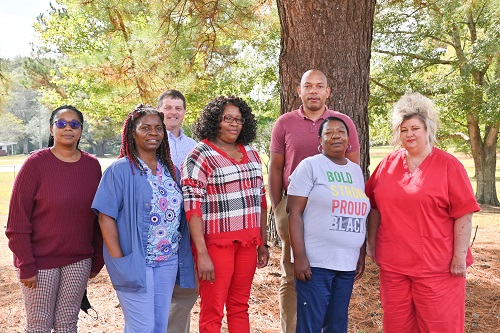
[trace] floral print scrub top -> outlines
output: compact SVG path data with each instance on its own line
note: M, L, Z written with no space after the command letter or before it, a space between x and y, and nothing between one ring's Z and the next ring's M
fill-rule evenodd
M177 253L179 248L180 235L179 228L182 204L182 193L179 187L170 174L168 169L158 161L155 176L144 162L140 160L146 172L146 176L152 188L153 193L151 199L148 238L146 258L146 263L150 265L168 259Z

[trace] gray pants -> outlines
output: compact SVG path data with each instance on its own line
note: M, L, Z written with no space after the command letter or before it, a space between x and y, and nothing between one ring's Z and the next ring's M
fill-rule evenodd
M287 196L284 196L280 203L278 204L274 213L278 235L281 239L282 245L282 252L281 261L282 273L279 291L280 315L282 333L295 333L296 329L296 319L297 305L294 278L294 270L293 265L291 262L291 249L288 217L286 212Z
M195 268L195 278L196 288L180 288L180 286L176 284L173 292L170 308L168 327L167 332L172 333L190 333L190 329L191 311L198 298L199 293L198 290L198 276Z

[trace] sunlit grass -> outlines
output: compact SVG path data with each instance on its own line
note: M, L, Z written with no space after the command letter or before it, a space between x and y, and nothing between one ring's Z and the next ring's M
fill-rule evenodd
M393 148L389 146L379 146L375 147L370 147L370 165L369 167L370 173L374 171L376 167L383 158L391 152L393 151ZM476 182L474 177L475 171L474 162L472 157L462 153L456 153L452 150L448 151L453 154L464 166L467 172L473 188L475 191L476 187ZM500 193L500 163L497 162L496 169L496 184L497 194Z
M16 175L27 156L28 155L16 155L12 156L4 156L0 157L0 215L8 213L8 207L13 184ZM392 151L392 147L386 146L370 147L370 164L369 169L372 173L382 159ZM468 174L474 189L476 188L476 183L474 177L474 163L472 157L457 152L455 155L461 162L464 166ZM500 193L500 163L497 163L496 174L496 181L497 193ZM101 164L104 169L116 159L113 155L112 157L101 159ZM264 177L267 184L267 171L265 167L263 169ZM267 162L267 156L261 156L264 163Z
M7 172L0 172L0 215L6 215L8 212L8 207L10 199L13 184L14 180L14 176L13 173Z
M9 155L7 156L0 156L0 166L10 166L22 164L27 157L29 155Z

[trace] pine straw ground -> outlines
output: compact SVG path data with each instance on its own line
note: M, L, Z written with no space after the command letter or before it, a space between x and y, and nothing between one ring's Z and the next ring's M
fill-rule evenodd
M482 332L487 333L500 332L500 266L499 262L500 244L500 209L493 207L483 207L483 211L474 215L473 226L478 228L473 247L475 264L467 270L466 332ZM279 258L280 248L271 248L271 259L268 267L257 271L254 281L250 302L250 316L252 332L279 333L278 287L280 278ZM377 267L368 258L364 278L356 283L351 301L349 333L371 333L382 332L382 311L379 300ZM93 333L123 332L123 319L119 304L104 269L98 277L90 281L88 290L90 301L98 313L98 319L94 320L88 315L80 312L79 331ZM7 246L3 230L0 236L0 332L22 332L24 321L23 306L15 271L11 263L11 254ZM198 302L193 310L191 332L198 332L197 325L199 310ZM0 216L0 225L5 226L6 216ZM227 333L227 327L224 322L222 331Z

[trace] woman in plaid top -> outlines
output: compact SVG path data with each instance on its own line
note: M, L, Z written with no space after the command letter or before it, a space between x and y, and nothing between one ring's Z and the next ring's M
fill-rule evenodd
M201 303L199 329L200 333L220 331L225 305L229 332L250 332L248 304L252 282L256 267L262 268L267 265L269 254L267 246L266 217L267 207L260 159L257 152L247 144L254 140L256 135L256 122L249 106L242 100L236 97L224 97L220 96L206 105L195 127L195 133L201 141L188 156L182 167L182 178L181 182L200 286Z

